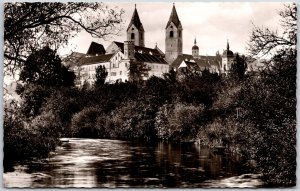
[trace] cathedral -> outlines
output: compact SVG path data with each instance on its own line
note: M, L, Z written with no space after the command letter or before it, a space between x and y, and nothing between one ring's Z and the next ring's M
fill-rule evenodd
M146 68L146 72L142 73L142 78L145 80L154 75L154 76L161 77L171 69L177 70L188 69L198 71L209 70L211 73L226 74L228 70L233 62L234 56L229 46L229 42L227 40L227 46L222 55L218 54L214 56L200 55L196 39L194 39L194 45L191 49L191 54L183 54L183 28L174 4L173 5L170 16L165 29L165 52L159 49L156 44L155 48L145 47L145 31L137 10L136 5L133 14L126 31L127 33L127 39L123 42L119 42L113 41L105 50L103 45L93 42L92 42L86 54L76 53L71 55L75 61L75 64L70 62L67 63L75 72L80 81L78 85L82 85L85 83L93 84L96 78L96 68L100 65L104 66L107 70L108 74L106 81L107 83L124 82L129 80L129 67L133 64L140 64Z

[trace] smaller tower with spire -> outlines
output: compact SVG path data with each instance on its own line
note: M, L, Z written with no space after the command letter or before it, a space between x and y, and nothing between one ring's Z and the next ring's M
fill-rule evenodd
M133 41L135 46L140 46L144 47L145 45L145 37L144 33L145 33L143 26L141 22L137 11L136 5L135 3L135 8L130 22L127 29L127 41Z
M232 51L230 49L229 42L227 38L227 43L226 50L224 50L222 57L222 67L221 69L222 73L226 73L227 74L233 63L234 55Z
M197 45L196 38L195 36L194 45L192 48L192 55L194 58L198 58L199 56L199 47Z

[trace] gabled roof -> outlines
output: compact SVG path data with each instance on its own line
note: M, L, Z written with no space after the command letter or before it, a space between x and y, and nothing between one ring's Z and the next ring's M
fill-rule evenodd
M187 67L191 69L198 70L200 69L196 62L187 61L183 60L182 63L185 63Z
M80 64L81 66L84 65L89 65L99 63L109 62L111 58L114 54L103 54L105 55L94 56L88 57L84 57L80 60Z
M178 16L174 3L173 6L171 14L169 18L169 20L166 26L166 29L170 24L172 21L176 27L179 28L180 25L181 27L181 23Z
M163 64L168 64L161 56L157 55L153 55L145 53L139 53L137 52L134 54L137 61L142 62L156 63Z
M198 58L194 58L192 55L184 54L183 55L179 55L174 61L171 65L170 67L176 69L177 69L182 62L183 60L186 63L192 62L193 63L197 63L197 65L201 68L209 68L213 66L220 68L221 67L218 60L216 56L199 56Z
M105 54L106 52L102 44L96 43L97 42L92 42L90 45L90 46L86 54L91 55L101 54Z
M135 46L135 52L141 53L145 53L155 55L163 55L160 51L156 49L139 46ZM122 52L123 54L124 52L124 43L114 41L113 43L115 43Z
M135 8L134 13L133 13L129 26L128 24L127 32L131 26L132 25L133 25L139 30L144 31L144 29L139 17L136 7Z
M173 62L170 66L172 68L177 69L182 62L184 60L188 61L193 59L193 56L192 55L184 54L183 55L179 55Z

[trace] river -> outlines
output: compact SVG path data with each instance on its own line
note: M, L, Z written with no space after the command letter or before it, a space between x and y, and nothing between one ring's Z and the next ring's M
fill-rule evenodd
M207 149L191 143L179 144L173 144L165 142L161 142L153 144L147 144L117 140L95 139L84 139L70 138L68 142L64 142L53 151L47 159L34 159L30 161L15 162L10 170L3 173L4 187L57 187L61 188L68 187L98 187L113 188L120 187L166 188L179 187L198 188L221 187L261 187L262 183L257 174L245 174L237 164L228 156L214 153Z

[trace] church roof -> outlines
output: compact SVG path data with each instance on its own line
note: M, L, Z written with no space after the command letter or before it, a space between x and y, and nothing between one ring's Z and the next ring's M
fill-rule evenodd
M129 26L128 24L127 32L132 25L133 25L139 30L145 31L144 30L144 29L139 17L136 7L135 8L134 13L133 13Z
M81 58L79 62L80 62L80 65L89 65L99 63L109 62L109 61L114 54L102 54L104 55L95 56L85 57Z
M159 50L155 48L153 49L154 48L150 48L139 46L135 46L135 51L141 53L145 53L155 55L163 55ZM124 43L114 41L113 44L114 42L123 53L124 53Z
M86 54L91 55L101 54L105 54L106 52L102 44L96 43L97 42L92 42L90 45L90 46Z
M172 21L177 28L182 25L181 24L181 23L178 16L174 3L173 6L171 14L169 18L169 20L167 24L166 29L170 24Z
M135 52L135 54L134 54L137 61L142 62L156 63L163 64L168 64L163 58L157 55L153 55L145 53L141 53Z

